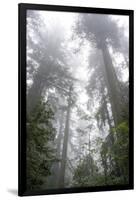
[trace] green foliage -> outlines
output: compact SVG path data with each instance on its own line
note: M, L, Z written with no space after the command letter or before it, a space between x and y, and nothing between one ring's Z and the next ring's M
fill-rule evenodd
M31 190L41 188L42 184L46 181L46 177L47 177L51 174L50 169L52 164L55 160L54 150L53 147L53 143L55 135L55 130L52 125L52 121L54 118L54 114L48 102L44 102L40 101L35 108L32 113L28 116L27 123L27 189Z
M106 180L105 180L107 185L119 184L123 184L128 183L129 159L128 154L129 156L129 132L128 123L124 121L117 126L117 127L112 129L111 132L106 138L104 142L103 144L102 142L101 152L101 156L102 166L104 170L104 176L106 176ZM112 139L113 137L113 141L112 143Z
M115 185L124 184L128 183L128 173L129 169L128 164L129 160L128 156L129 154L128 150L129 146L129 141L128 137L129 133L128 122L124 121L118 125L115 129L113 128L105 139L104 142L101 138L97 138L96 142L100 149L101 167L102 168L100 171L96 164L91 155L92 154L89 154L79 161L79 163L76 168L74 174L73 178L73 182L74 186L80 187L83 186L92 186Z
M124 121L125 122L120 123L116 128L115 135L116 133L116 137L115 142L113 148L114 153L114 157L116 160L120 169L121 173L121 177L124 181L128 182L128 175L129 165L128 167L129 163L129 130L128 123Z
M73 178L73 184L76 186L89 186L94 185L97 175L98 169L95 163L95 162L92 157L91 154L87 154L89 155L85 156L83 160L80 160L78 165L76 169L75 170Z

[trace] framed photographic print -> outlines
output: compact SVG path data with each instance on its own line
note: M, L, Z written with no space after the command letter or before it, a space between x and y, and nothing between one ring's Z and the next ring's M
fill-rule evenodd
M19 4L19 196L30 195L52 194L67 193L133 189L133 10L127 10L64 6L29 4Z

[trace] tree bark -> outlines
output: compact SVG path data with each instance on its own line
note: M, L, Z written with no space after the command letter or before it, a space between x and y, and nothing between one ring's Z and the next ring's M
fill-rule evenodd
M56 154L58 159L62 158L61 157L61 146L63 134L62 133L64 117L64 112L65 111L61 110L60 122L59 133L57 140L57 154ZM60 169L60 161L56 163L56 177L55 177L56 179L55 184L57 188L59 184Z
M109 53L108 48L105 43L102 46L102 52L104 63L104 67L106 75L106 83L110 100L111 105L112 109L113 116L115 125L116 127L121 121L121 106L120 90L119 83L117 78L116 73L114 69L112 61Z
M62 189L64 187L65 183L65 171L66 169L67 155L68 139L69 137L69 125L70 117L71 101L71 95L72 87L70 87L69 92L68 100L68 104L66 116L65 130L64 133L63 147L62 154L61 165L60 170L59 185Z

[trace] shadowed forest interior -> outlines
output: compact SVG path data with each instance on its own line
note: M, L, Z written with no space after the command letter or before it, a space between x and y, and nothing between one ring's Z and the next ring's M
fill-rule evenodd
M27 111L27 180L27 190L40 190L58 188L84 187L128 184L129 178L129 51L129 16L96 14L49 11L40 11L28 10L27 13Z

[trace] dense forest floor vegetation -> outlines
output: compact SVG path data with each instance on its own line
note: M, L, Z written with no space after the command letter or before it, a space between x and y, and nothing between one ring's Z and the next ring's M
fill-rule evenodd
M92 14L86 14L43 11L35 11L29 10L27 13L27 123L27 189L29 190L94 186L117 185L128 184L129 172L129 96L129 81L128 34L129 25L127 16L119 16Z

